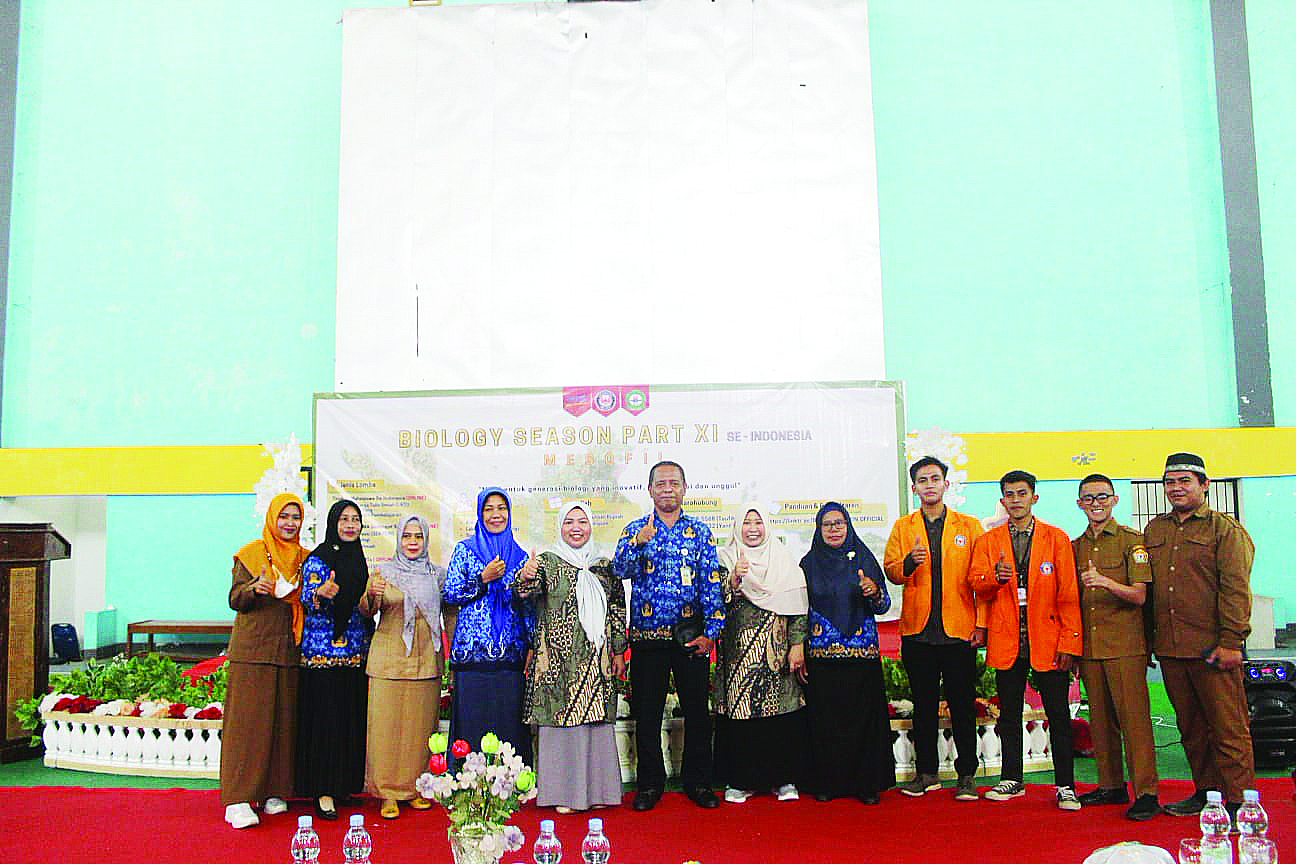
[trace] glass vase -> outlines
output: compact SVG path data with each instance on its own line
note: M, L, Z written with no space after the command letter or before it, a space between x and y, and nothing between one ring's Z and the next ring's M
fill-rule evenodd
M503 854L502 845L493 854L482 851L480 845L481 841L491 830L479 823L470 823L457 827L451 827L448 831L449 844L455 864L498 864Z

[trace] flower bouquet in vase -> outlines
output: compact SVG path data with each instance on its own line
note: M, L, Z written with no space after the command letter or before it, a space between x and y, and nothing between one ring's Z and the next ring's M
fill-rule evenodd
M521 850L525 839L522 830L508 823L522 804L536 796L536 775L516 753L512 745L489 732L481 738L480 751L473 751L467 742L459 739L450 744L444 734L436 733L429 738L430 758L427 771L417 779L416 787L420 795L439 804L447 811L450 821L449 840L455 864L496 864L504 853ZM449 773L446 754L448 746L451 758L463 761L458 773Z

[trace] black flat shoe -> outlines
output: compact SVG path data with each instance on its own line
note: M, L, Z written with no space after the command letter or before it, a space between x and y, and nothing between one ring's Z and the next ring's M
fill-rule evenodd
M1132 821L1147 821L1153 818L1160 810L1156 795L1140 795L1125 813L1125 818Z
M1123 786L1118 788L1097 788L1079 796L1078 800L1082 807L1105 805L1129 804L1127 789Z
M1179 802L1163 805L1161 809L1168 815L1181 817L1192 816L1197 816L1205 806L1206 800L1206 790L1196 790L1192 796Z
M319 799L315 800L315 811L318 818L325 821L336 821L338 818L337 810L334 808L326 809L321 803Z
M685 787L684 791L687 797L695 804L699 807L705 809L714 809L718 807L719 802L718 798L710 788L704 787Z
M869 793L858 796L861 803L871 806L880 804L880 795L873 793Z
M813 796L817 802L825 803L831 800L830 796L826 793L822 792L816 792Z
M660 788L650 787L638 791L633 800L631 806L634 811L643 812L649 811L653 809L659 801L662 796L664 790Z

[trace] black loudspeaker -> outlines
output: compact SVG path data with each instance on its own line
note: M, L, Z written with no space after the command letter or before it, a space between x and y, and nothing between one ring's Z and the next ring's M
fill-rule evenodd
M73 625L68 623L57 623L50 626L54 653L57 662L64 663L80 661L82 657L77 633Z
M1244 681L1256 767L1264 769L1280 769L1296 764L1296 664L1287 660L1247 660L1244 665Z

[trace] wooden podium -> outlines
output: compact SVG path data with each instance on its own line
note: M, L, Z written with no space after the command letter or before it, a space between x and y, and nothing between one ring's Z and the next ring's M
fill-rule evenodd
M0 762L6 763L35 756L39 750L30 745L31 734L18 724L14 711L18 702L43 694L47 690L49 673L49 562L70 557L71 545L49 524L0 524L0 683L0 717L3 721L3 738L0 742Z

